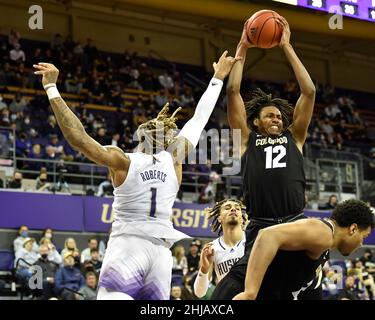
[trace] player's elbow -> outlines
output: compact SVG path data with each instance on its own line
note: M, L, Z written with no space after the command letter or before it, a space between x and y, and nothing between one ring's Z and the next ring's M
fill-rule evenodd
M301 93L308 97L312 98L315 97L316 93L316 88L314 84L312 82L312 85L307 88L303 90L302 91Z
M275 246L280 246L280 237L278 231L275 230L271 228L267 228L259 230L256 241L258 247L262 247L264 246L266 247L271 244Z

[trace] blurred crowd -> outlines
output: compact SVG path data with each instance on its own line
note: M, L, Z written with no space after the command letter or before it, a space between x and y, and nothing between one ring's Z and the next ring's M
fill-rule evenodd
M15 257L14 264L15 274L21 287L30 298L43 299L84 300L96 300L96 295L97 283L106 247L106 241L98 241L95 237L89 238L87 247L80 251L77 246L75 239L71 237L66 238L63 248L58 248L55 243L53 230L48 228L43 231L39 240L29 236L29 231L27 225L22 225L18 232L18 237L13 241L13 246ZM35 275L35 266L38 266L42 272L42 288L31 289L28 284L31 277Z

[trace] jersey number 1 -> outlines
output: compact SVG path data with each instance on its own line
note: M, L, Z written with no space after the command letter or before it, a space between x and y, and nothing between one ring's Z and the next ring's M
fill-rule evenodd
M286 167L286 162L281 162L281 160L285 157L286 153L286 149L283 145L279 145L274 147L270 146L264 149L264 152L266 152L266 169L279 168L280 168ZM279 154L274 158L273 159L273 154Z
M151 206L150 215L151 217L155 217L156 209L156 201L157 189L155 188L151 188Z

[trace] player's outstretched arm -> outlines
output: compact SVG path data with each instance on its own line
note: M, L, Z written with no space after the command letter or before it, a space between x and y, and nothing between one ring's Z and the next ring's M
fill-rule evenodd
M60 95L56 87L56 83L59 71L53 64L47 63L39 63L34 65L35 70L34 74L42 75L42 82L49 98L52 109L61 130L65 138L72 147L82 153L91 160L97 164L109 167L113 169L125 169L129 161L123 152L119 148L110 146L106 147L101 145L88 135L80 121L70 109Z
M194 294L199 298L200 298L206 295L209 285L213 269L214 250L212 246L212 243L208 243L203 247L200 258L200 268L197 276L194 283Z
M294 222L282 224L270 227L260 230L256 239L250 255L247 267L245 283L245 291L235 296L233 300L255 300L266 272L269 266L275 257L278 250L295 251L306 251L306 254L313 259L318 259L322 253L332 246L333 238L331 229L322 222L316 219L304 219Z
M249 48L254 47L248 39L246 30L247 22L246 20L243 30L241 38L237 46L236 57L242 58L233 67L230 73L227 86L227 112L228 122L231 129L241 129L241 134L242 144L246 144L250 131L249 127L247 125L247 120L245 106L242 98L240 93L241 83L243 75L243 70L248 47Z
M290 43L290 34L291 34L288 22L282 17L277 20L283 29L282 39L281 37L280 46L284 52L293 69L299 85L301 93L296 105L293 117L293 124L290 130L291 130L293 136L301 149L306 139L308 127L312 117L315 100L316 88L308 72L298 57Z
M215 72L206 90L203 94L198 103L193 116L184 126L180 132L175 143L172 144L168 149L172 154L176 162L178 163L182 161L192 149L196 147L202 132L210 117L218 99L223 85L223 81L229 73L236 62L242 58L234 58L227 55L228 51L225 51L220 58L218 62L214 62L213 65Z

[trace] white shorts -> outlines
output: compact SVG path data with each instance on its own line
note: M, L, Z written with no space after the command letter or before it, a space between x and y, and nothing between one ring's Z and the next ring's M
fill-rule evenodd
M99 280L99 287L103 287L112 291L122 292L130 296L136 300L169 300L170 296L172 265L173 265L172 255L170 250L167 246L163 246L161 240L156 239L154 240L132 235L123 235L110 237L101 270Z

